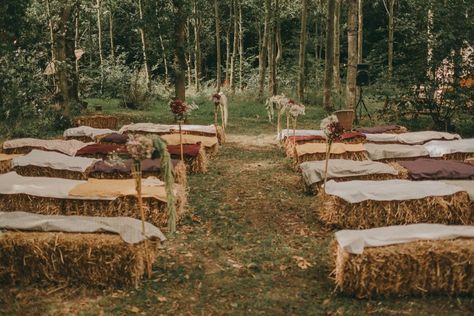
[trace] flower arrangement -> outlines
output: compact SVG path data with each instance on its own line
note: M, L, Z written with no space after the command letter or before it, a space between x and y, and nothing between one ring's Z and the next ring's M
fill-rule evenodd
M221 98L221 94L220 93L216 93L212 95L211 98L211 99L214 104L218 104L219 103Z
M155 149L153 143L153 142L150 138L143 136L135 136L131 135L126 145L127 146L127 150L131 156L134 161L140 161L151 158L153 153Z
M295 103L295 102L290 99L289 105L289 114L295 119L300 115L305 115L305 106L300 104Z
M328 164L330 156L331 146L333 142L339 140L344 132L344 129L340 123L335 115L331 115L322 120L320 127L323 131L326 136L326 159L325 163L324 182L324 191L327 179Z

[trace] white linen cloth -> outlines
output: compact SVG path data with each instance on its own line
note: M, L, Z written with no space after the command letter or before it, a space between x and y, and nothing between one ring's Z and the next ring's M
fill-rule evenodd
M325 133L321 130L310 130L296 129L295 132L295 136L320 136L325 138L326 137ZM277 137L277 140L282 140L288 137L293 136L293 129L283 129Z
M368 154L369 159L374 160L390 159L403 158L411 158L424 157L429 155L429 152L421 145L413 145L391 144L385 144L365 143L364 146Z
M116 133L116 131L109 129L103 129L95 128L88 126L78 126L80 127L70 128L65 130L63 134L63 137L84 137L82 136L89 137L93 139L94 139L98 136L103 135L114 133Z
M79 216L49 215L43 215L16 211L14 212L0 212L0 229L27 231L56 232L81 233L92 233L107 232L117 234L127 243L134 244L139 243L147 239L158 239L162 241L167 240L159 228L149 223L145 222L145 228L146 238L142 233L142 221L128 217L101 217Z
M376 142L374 143L381 142L395 142L393 143L399 142L398 138L398 134L384 133L380 133L374 134L364 133L367 142Z
M450 140L461 139L460 135L443 132L433 131L422 131L418 132L410 132L398 134L398 139L400 143L412 145L423 144L429 141L434 140Z
M73 157L59 153L55 152L51 152L38 150L33 150L28 154L24 156L14 158L12 162L14 167L19 166L27 166L48 167L53 169L74 171L79 172L84 172L96 162L100 161L100 159L96 159L81 157Z
M474 138L469 139L465 139L448 141L431 141L423 145L428 152L431 157L442 157L443 155L455 153L474 153Z
M473 204L474 202L474 180L441 180L441 182L443 182L447 184L459 186L460 187L469 194L470 199Z
M449 225L433 224L413 224L409 225L384 227L361 230L342 230L335 233L335 237L339 245L347 252L353 254L362 254L365 247L377 247L398 244L408 243L421 240L444 240L460 238L474 238L474 226Z
M397 175L398 173L392 166L383 163L365 160L366 161L357 161L341 159L330 159L328 163L328 169L327 173L328 179L347 177L352 177L376 174L388 174ZM302 175L305 182L308 186L320 182L324 180L325 165L325 161L307 161L299 165L302 171Z
M432 196L445 196L454 194L465 190L461 187L444 183L440 181L418 181L400 180L396 179L394 180L370 181L359 181L361 180L342 182L336 182L333 180L327 182L325 190L327 194L338 196L345 201L351 203L357 203L368 200L383 201L398 201L420 199Z
M92 142L86 143L76 140L46 140L30 138L23 138L21 139L17 139L6 141L2 144L4 149L11 149L25 147L40 148L51 151L55 151L60 152L66 154L70 156L74 156L77 151L83 147L94 143Z
M161 133L169 133L173 130L178 131L180 126L176 124L172 125L161 124L147 123L133 123L135 124L124 125L119 131L119 133L132 132L138 132ZM213 125L182 125L182 131L193 132L197 132L211 134L216 135L216 127Z

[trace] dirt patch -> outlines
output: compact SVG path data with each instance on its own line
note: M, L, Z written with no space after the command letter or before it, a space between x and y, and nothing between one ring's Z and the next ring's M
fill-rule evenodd
M250 135L246 135L228 134L226 140L227 142L232 143L236 143L240 145L246 146L261 147L269 147L279 145L275 135L271 134Z

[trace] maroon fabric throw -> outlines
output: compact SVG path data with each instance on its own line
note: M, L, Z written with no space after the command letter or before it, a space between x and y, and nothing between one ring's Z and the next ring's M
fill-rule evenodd
M358 131L354 131L352 132L347 132L341 135L341 140L347 140L357 138L357 137L366 138L366 136L362 133Z
M128 159L130 160L125 160L122 164L118 163L109 162L103 161L96 162L91 168L91 172L100 172L108 174L118 173L123 174L130 174L133 161L132 159ZM157 173L161 171L161 159L147 159L142 161L142 172L153 172ZM179 161L173 159L172 161L173 169Z
M423 159L418 159L413 161L399 161L398 163L408 170L410 178L414 180L426 180L449 179L467 179L474 178L474 165L473 165L458 161L445 160Z
M127 149L125 145L111 144L104 144L99 143L95 144L87 145L76 152L76 156L96 155L100 154L101 155L107 155L113 152L122 153L128 153Z
M183 152L185 156L195 157L198 156L199 152L201 148L201 144L200 142L196 144L183 144ZM167 145L168 152L173 156L179 156L181 152L180 145Z
M386 125L384 126L379 126L363 128L357 128L356 130L359 132L367 134L375 134L384 133L392 131L395 131L401 128L397 125Z
M117 133L112 133L105 136L100 139L100 142L104 143L123 144L127 143L128 139L128 135L121 134Z
M307 141L313 141L318 140L325 141L325 138L322 136L312 135L314 136L290 136L288 137L288 141L292 142L294 141L298 142Z

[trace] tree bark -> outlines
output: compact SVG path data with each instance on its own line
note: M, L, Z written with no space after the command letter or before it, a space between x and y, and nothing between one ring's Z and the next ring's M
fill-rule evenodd
M358 0L358 42L357 46L358 52L358 64L363 63L363 0Z
M357 0L347 0L349 5L348 12L348 63L347 70L346 93L346 107L350 109L354 108L356 104L356 81L357 59L357 32L356 28L357 20Z
M388 75L389 79L391 79L393 75L393 55L394 33L394 8L395 0L389 0L389 9L388 26L389 30L388 31Z
M109 29L110 47L110 53L113 63L115 63L115 48L114 44L113 27L113 19L112 8L108 8L110 9L109 16Z
M341 20L340 22L341 8L341 0L336 0L335 6L334 29L334 82L334 86L338 94L340 95L342 91L340 73L340 28Z
M173 4L175 13L175 24L174 28L175 46L175 58L174 62L175 80L175 97L180 100L185 101L185 74L186 70L185 49L185 39L186 15L184 11L184 0L173 0Z
M267 50L269 34L270 14L270 0L265 0L265 8L264 27L264 31L261 49L259 53L259 87L258 96L262 98L263 94L265 81L266 68Z
M305 66L306 44L306 39L307 9L307 0L302 0L301 23L300 33L299 58L299 68L298 91L298 96L300 101L303 102L305 93Z
M139 14L140 24L139 31L141 40L142 48L143 61L145 74L145 78L148 91L150 91L151 87L150 72L147 57L147 49L145 33L144 28L144 20L143 13L142 0L138 0Z
M217 64L216 66L217 78L217 92L220 92L221 84L221 58L220 37L220 20L218 4L218 0L214 0L215 17L216 37L216 52L217 56L216 60Z
M243 67L244 51L243 30L242 9L241 0L238 0L239 18L239 90L243 92Z
M332 108L331 97L331 93L334 73L333 69L334 49L334 25L335 5L335 1L331 0L328 0L327 23L326 28L327 32L326 37L326 42L325 65L325 70L324 89L323 104L324 108L328 111Z
M191 71L192 65L192 55L190 52L186 52L185 50L185 57L187 69L187 75L188 87L191 87L192 85L192 69ZM189 21L187 21L186 24L185 31L187 47L190 47L190 32Z
M56 68L55 63L54 65L55 59L55 51L54 38L53 25L50 8L49 1L50 0L46 0L46 6L48 19L48 23L50 32L50 40L51 58L51 62L54 68ZM56 94L56 82L55 77L56 77L53 73L52 77L54 94L55 92Z
M194 62L195 84L195 88L196 92L200 92L200 84L201 62L201 49L200 42L201 20L197 6L197 0L194 0L193 3L194 26Z
M233 47L231 60L230 79L230 87L232 91L233 95L235 92L235 70L236 58L238 46L238 36L239 38L238 31L238 17L237 12L238 14L237 0L233 0L234 13L233 18L234 16L233 23L234 28L233 31Z
M232 25L233 11L232 1L230 5L229 24L226 30L226 53L225 74L225 82L224 84L226 88L229 84L230 80L230 70L231 52L231 48L230 37Z
M103 64L102 43L102 31L101 16L102 14L101 9L102 5L101 4L101 0L97 0L96 4L97 6L97 18L98 38L98 43L100 67L100 75L101 79L100 84L100 93L102 96L103 92L104 78L103 68Z
M159 29L159 34L158 39L159 37L160 46L162 53L163 62L165 70L165 85L168 86L169 84L169 73L167 59L167 52L164 45L163 39L161 33L160 25L161 24L157 23L158 31Z

